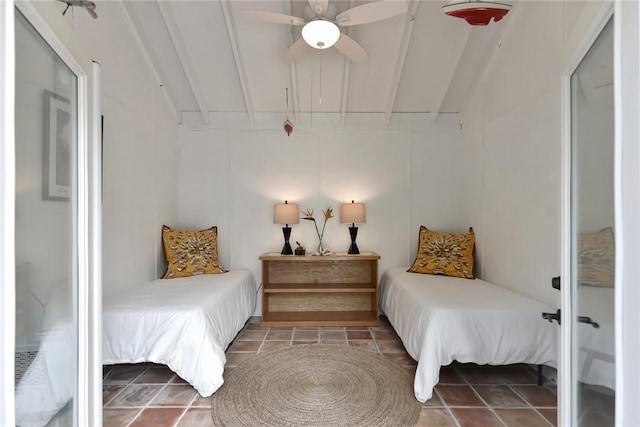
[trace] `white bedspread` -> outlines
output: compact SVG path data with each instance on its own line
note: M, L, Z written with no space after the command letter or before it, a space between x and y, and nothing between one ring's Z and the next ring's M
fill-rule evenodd
M418 363L414 384L414 392L417 399L423 403L432 397L433 387L438 383L440 367L450 364L454 360L464 363L503 365L517 363L543 364L555 367L557 356L557 326L542 319L541 312L555 311L543 303L478 279L474 280L405 272L408 268L394 267L384 272L380 284L380 296L381 308L402 340L407 351Z
M223 274L207 275L167 280L157 280L130 288L127 292L103 297L103 364L134 363L149 361L166 365L194 387L203 396L209 396L222 385L226 348L241 329L254 311L256 302L256 285L252 272L245 270L236 270ZM75 351L74 329L69 317L67 289L62 287L53 291L46 306L43 336L37 356L25 374L16 390L16 425L29 427L44 426L72 398L75 378L67 373Z
M103 298L103 364L151 362L164 364L193 386L203 397L209 396L222 385L224 365L226 361L225 350L254 311L256 302L256 285L251 271L236 270L223 274L205 275L167 280L160 279L141 285L124 294L113 295Z

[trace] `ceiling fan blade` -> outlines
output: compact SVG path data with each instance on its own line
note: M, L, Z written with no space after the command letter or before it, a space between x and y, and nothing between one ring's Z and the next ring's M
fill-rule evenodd
M292 62L301 56L311 48L305 41L303 38L299 38L295 43L290 46L286 53L284 58L287 63L291 63Z
M342 33L340 37L334 46L339 51L348 58L353 61L358 62L363 62L368 59L368 55L366 51L354 40L350 37L343 33Z
M328 9L329 0L308 0L310 6L312 11L314 11L318 16L322 16L326 14Z
M86 8L87 12L91 15L92 18L97 19L97 14L94 9L90 8Z
M97 19L97 13L95 12L96 6L94 2L89 0L80 0L80 5L86 9L88 13L93 17L91 18Z
M348 26L364 24L383 20L407 12L407 1L387 0L380 0L378 1L369 3L349 9L337 15L335 20L338 26Z
M276 13L272 12L262 11L245 10L241 10L235 13L241 17L257 21L264 22L280 24L291 25L304 25L305 21L301 18L293 16Z

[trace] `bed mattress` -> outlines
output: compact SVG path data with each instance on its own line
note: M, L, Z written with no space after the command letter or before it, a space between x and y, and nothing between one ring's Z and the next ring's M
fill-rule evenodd
M553 311L549 306L528 297L478 279L473 280L435 275L409 273L402 266L386 270L381 279L379 292L381 308L402 340L407 351L418 363L414 384L414 392L417 399L423 403L432 397L433 387L438 383L440 367L454 362L499 365L518 363L542 364L555 367L557 359L557 326L542 319L541 313Z

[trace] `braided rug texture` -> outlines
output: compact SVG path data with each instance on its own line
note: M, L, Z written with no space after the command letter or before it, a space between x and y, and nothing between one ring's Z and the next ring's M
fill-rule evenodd
M417 422L421 407L413 393L413 379L404 368L376 353L355 347L317 344L292 346L259 355L231 370L223 385L212 397L212 414L215 427L234 426L378 426L383 427L412 426Z

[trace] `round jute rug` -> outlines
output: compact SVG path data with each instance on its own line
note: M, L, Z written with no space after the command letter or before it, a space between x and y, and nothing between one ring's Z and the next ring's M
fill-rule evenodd
M421 407L413 393L412 379L406 370L378 354L363 349L345 346L314 344L292 346L259 355L232 370L221 388L212 396L212 415L215 426L376 426L412 426L417 422Z

